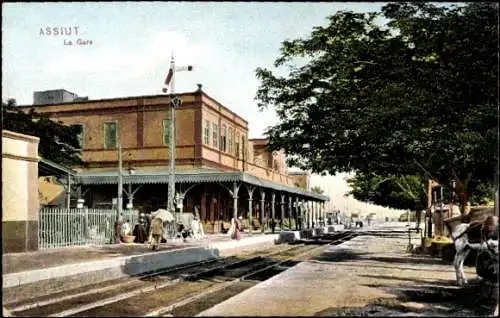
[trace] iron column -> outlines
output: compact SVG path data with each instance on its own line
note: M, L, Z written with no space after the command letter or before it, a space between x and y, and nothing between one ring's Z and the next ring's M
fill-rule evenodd
M118 165L119 163L118 172L118 191L117 196L118 194L117 201L117 221L119 220L122 214L123 206L123 185L122 164L122 146L120 142L118 149Z

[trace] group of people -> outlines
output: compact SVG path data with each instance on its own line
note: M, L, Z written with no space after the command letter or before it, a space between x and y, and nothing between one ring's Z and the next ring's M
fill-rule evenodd
M165 235L164 230L164 220L159 217L155 217L151 218L151 216L144 213L140 213L139 223L135 225L133 231L131 228L130 221L128 218L121 226L121 235L124 236L132 235L135 236L134 243L138 243L142 244L147 242L151 244L153 250L157 250L162 240ZM179 224L179 234L186 240L188 233L183 224Z
M241 236L241 232L244 232L243 221L242 215L237 218L232 218L231 221L231 225L229 229L228 230L224 229L223 225L221 223L221 227L222 233L226 234L226 233L233 239L240 240ZM273 218L270 223L270 226L273 234L275 233L276 225L278 224Z
M157 250L161 242L162 238L166 238L167 234L163 225L166 222L176 222L173 214L160 208L158 211L153 213L153 218L151 222L151 229L149 235L149 241L153 250ZM177 223L175 238L181 239L186 243L188 236L192 236L195 240L201 240L204 236L203 228L201 224L199 215L196 211L193 219L188 218L184 218L179 222Z
M150 228L149 225L150 221L148 217L147 217L145 213L140 213L139 223L134 226L133 231L130 222L128 218L121 226L121 235L124 236L132 235L135 236L134 243L144 243L147 241Z
M164 220L158 217L152 218L144 213L140 213L139 223L134 226L133 231L128 218L121 226L120 233L122 236L135 235L134 243L138 243L142 244L147 242L151 244L153 250L158 249L164 235ZM227 232L227 233L232 239L239 240L241 239L241 233L243 230L243 219L240 215L238 218L232 218L230 227ZM186 229L184 225L179 225L178 236L183 239L186 240L189 233L188 229ZM198 220L197 215L194 220Z

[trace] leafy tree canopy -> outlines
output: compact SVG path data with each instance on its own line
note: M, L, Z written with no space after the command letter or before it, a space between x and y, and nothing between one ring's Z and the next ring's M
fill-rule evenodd
M3 128L7 130L29 135L35 136L40 138L38 149L39 155L44 158L60 164L70 166L79 165L83 163L80 156L80 147L79 134L81 134L81 126L77 125L66 126L61 122L56 122L50 119L46 115L35 112L32 108L28 113L16 108L16 103L15 99L9 99L6 103L2 102Z
M324 190L319 186L313 186L312 188L311 186L311 191L319 194L323 194L324 192Z
M465 193L468 185L493 181L497 158L497 76L498 6L494 3L472 3L462 6L437 7L430 3L390 3L377 13L340 12L328 17L328 25L315 27L308 38L287 40L282 43L281 53L274 65L282 76L268 69L258 68L256 74L261 83L256 96L259 108L274 107L281 122L269 128L266 133L270 139L269 149L284 149L289 158L289 164L317 173L355 172L368 174L373 173L384 176L422 174L424 170L442 184L449 185L454 178ZM382 16L389 21L385 26L377 25L376 20Z
M348 184L352 190L346 195L353 195L355 199L366 202L370 201L377 205L397 209L420 211L427 207L427 199L425 187L425 183L421 175L411 175L386 177L370 174L363 174L361 173L347 180Z
M346 196L352 195L355 199L366 202L372 202L375 204L391 208L404 210L421 211L427 207L427 197L425 181L421 175L411 175L384 177L372 174L365 174L361 173L347 180L348 184L352 190ZM494 188L486 183L481 183L475 187L475 190L470 199L472 205L483 205L491 203L494 199ZM452 189L449 188L444 191L444 200L446 203L452 200Z

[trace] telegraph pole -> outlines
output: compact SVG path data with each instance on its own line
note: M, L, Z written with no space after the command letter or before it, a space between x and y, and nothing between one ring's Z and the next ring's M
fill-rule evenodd
M122 214L123 204L123 186L122 163L122 146L120 142L118 145L118 182L117 205L117 212L115 224L115 244L121 243L120 242L120 219Z
M170 116L171 120L170 128L169 153L169 178L168 187L167 210L176 216L176 221L179 220L174 204L175 192L175 164L176 138L175 134L176 130L176 107L180 106L181 101L175 94L175 76L177 71L191 71L194 69L191 65L183 67L176 67L173 52L172 53L169 72L165 81L165 85L167 85L163 90L164 94L168 92L168 85L170 87L170 108L171 112Z
M172 54L170 68L173 73L171 80L171 96L170 100L171 118L170 124L169 159L169 178L168 191L167 210L172 213L176 215L176 211L174 206L175 188L175 147L176 149L175 131L176 123L174 99L175 97L175 63L173 53ZM177 222L177 216L176 219Z
M118 170L118 185L117 212L117 220L119 220L121 215L122 215L123 203L123 187L122 160L122 146L120 143L118 146L118 161L119 165Z

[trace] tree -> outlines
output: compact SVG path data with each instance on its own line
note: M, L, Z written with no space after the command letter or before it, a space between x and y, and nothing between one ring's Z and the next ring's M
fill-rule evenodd
M378 205L396 209L419 211L427 207L427 197L424 180L420 175L411 175L387 177L383 177L374 175L362 174L358 174L347 181L352 190L347 195L353 195L355 199L366 202L370 201Z
M6 103L2 102L3 129L9 130L20 133L35 136L40 138L38 149L39 155L44 158L60 164L70 166L83 164L80 154L78 135L81 134L81 126L77 125L66 126L61 122L56 122L48 118L48 116L35 112L33 108L29 112L25 112L17 108L15 99L9 99Z
M347 180L347 181L352 190L345 196L352 195L358 200L367 202L368 201L372 202L377 205L396 209L409 210L413 211L418 228L420 224L422 210L427 209L427 196L425 183L421 175L411 175L384 177L372 174L358 174Z
M324 192L324 190L319 186L313 186L312 188L311 186L311 191L319 194L323 194Z
M471 198L471 204L474 205L487 205L494 201L495 194L495 190L492 184L481 183L481 184L474 188L475 190L472 195Z
M289 164L318 173L351 172L389 176L425 174L448 186L454 178L463 203L479 183L492 183L497 160L497 45L498 33L497 28L498 6L493 3L474 3L463 6L438 7L427 3L391 3L383 7L382 13L366 13L340 12L329 17L327 27L315 27L308 38L283 41L280 57L273 64L277 68L288 66L288 76L277 75L268 69L258 68L256 74L261 83L256 96L259 108L274 107L281 122L269 128L266 133L270 140L269 149L284 149L289 158ZM383 16L389 21L386 26L376 25L376 19ZM302 58L304 66L297 66L297 58Z

